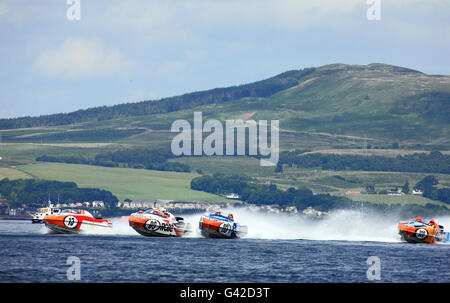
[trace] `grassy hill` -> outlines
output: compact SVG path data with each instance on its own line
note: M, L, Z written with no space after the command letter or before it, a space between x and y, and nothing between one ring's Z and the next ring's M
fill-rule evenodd
M191 93L162 99L93 108L74 112L36 117L0 119L0 178L41 178L75 182L81 187L94 186L109 190L120 198L158 199L185 199L201 201L223 201L220 196L189 190L189 183L198 171L209 174L219 172L227 174L237 173L258 179L261 183L271 182L284 189L295 187L308 187L315 191L341 195L350 190L359 190L369 183L374 184L377 189L387 189L404 184L407 179L412 185L427 175L418 173L343 171L328 171L313 169L285 168L283 173L275 173L272 167L260 167L257 159L245 157L186 157L169 160L190 165L192 173L174 173L143 170L48 163L35 163L38 156L80 156L92 159L99 154L126 148L143 147L158 149L169 146L174 134L170 132L171 123L178 119L193 120L193 112L203 112L203 120L216 119L223 121L230 119L280 120L280 150L298 149L331 154L356 154L394 157L417 152L438 150L447 155L450 147L450 76L430 75L406 68L382 64L356 65L334 64L320 67L289 71L265 80L242 85ZM413 199L390 197L388 201L378 195L367 197L361 195L353 199L366 199L375 202L427 204L439 202L417 197ZM450 178L442 173L439 177L440 186L450 187ZM345 182L335 176L345 177Z
M120 200L127 199L145 199L149 200L164 199L183 201L218 202L231 202L228 200L219 196L199 191L190 190L190 181L198 174L193 174L170 172L164 172L136 169L119 168L97 167L85 165L46 163L44 164L32 164L17 166L12 172L0 167L0 177L4 176L12 179L33 177L41 179L63 181L73 181L79 186L83 187L105 189L113 192Z
M203 111L204 120L212 118L223 120L236 118L249 113L254 120L280 120L281 135L280 146L287 149L308 147L313 149L357 147L367 143L377 147L389 147L394 141L408 148L425 149L433 148L446 149L450 146L449 128L450 104L450 76L427 75L410 69L382 64L356 65L333 64L316 68L290 71L265 80L239 86L193 93L154 101L146 101L82 110L71 113L0 120L0 128L3 142L53 143L58 142L92 142L163 145L168 143L173 135L169 132L171 123L178 119L193 120L193 111ZM22 126L34 126L29 129Z

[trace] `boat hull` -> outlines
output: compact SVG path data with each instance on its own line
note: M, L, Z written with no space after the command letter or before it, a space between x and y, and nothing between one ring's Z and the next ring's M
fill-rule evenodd
M128 218L129 226L135 230L138 233L144 236L153 237L181 237L185 236L191 232L190 225L183 222L179 222L175 223L170 221L171 220L161 218L156 216L148 215L143 215L133 214Z
M78 215L68 214L69 215L47 216L44 218L44 222L47 228L56 233L71 234L87 233L95 231L104 230L108 230L112 228L112 224L109 220L103 219L98 219L87 216L82 215Z
M199 223L199 228L202 236L210 238L223 238L228 239L241 238L247 235L248 231L247 227L239 224L231 220L221 220L207 216L201 216Z
M398 232L402 240L409 243L423 243L432 244L443 241L442 235L446 234L441 230L420 222L410 221L400 221L398 228Z

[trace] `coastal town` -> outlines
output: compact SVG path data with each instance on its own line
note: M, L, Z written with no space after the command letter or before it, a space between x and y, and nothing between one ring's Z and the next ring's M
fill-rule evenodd
M268 205L261 205L234 203L225 202L221 203L205 203L193 201L153 200L155 201L145 200L130 200L126 201L118 201L115 207L125 213L129 210L131 212L138 210L143 210L151 208L164 208L176 213L193 213L212 212L220 209L233 207L234 208L246 209L253 212L281 213L294 214L300 214L319 219L327 215L328 213L315 210L311 206L303 210L298 210L295 206L291 206L283 208L276 204ZM29 219L37 209L28 206L24 204L19 207L12 207L7 203L3 201L0 204L0 219ZM85 202L67 203L58 203L54 204L54 208L63 209L67 208L74 209L86 209L98 211L106 211L104 201L95 201L89 202Z

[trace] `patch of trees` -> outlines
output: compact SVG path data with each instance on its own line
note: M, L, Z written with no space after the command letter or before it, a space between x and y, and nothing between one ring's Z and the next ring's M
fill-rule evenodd
M298 84L298 80L314 72L316 68L305 68L307 69L289 71L268 79L248 84L191 93L173 97L134 103L129 103L112 106L105 106L86 109L68 113L64 113L34 117L27 117L4 119L0 119L0 129L8 129L47 126L64 125L89 121L98 121L124 117L163 113L166 113L208 104L227 102L247 97L267 97L276 93L294 86Z
M279 155L279 162L276 164L286 164L291 167L295 162L298 157L303 154L307 152L309 152L312 150L300 150L296 149L292 151L281 151Z
M231 176L227 176L217 173L212 176L206 175L191 180L191 189L203 191L215 194L238 193L242 201L253 204L262 205L278 204L282 207L291 206L295 206L299 209L304 209L310 206L317 210L323 211L327 211L334 208L349 206L354 202L344 197L332 196L328 194L319 194L315 195L310 189L304 188L296 189L292 187L285 191L278 189L276 185L258 184L251 179L235 175Z
M350 155L324 154L317 153L305 154L301 154L290 152L284 152L280 153L280 162L287 165L308 168L320 168L326 170L352 170L375 171L415 172L437 173L450 174L450 155L445 155L438 151L434 151L428 154L426 153L413 153L415 154L394 157L376 156Z
M133 148L104 153L96 155L93 159L81 156L52 156L44 155L36 158L36 161L53 162L77 164L95 165L109 167L120 167L137 168L153 170L165 171L190 172L190 167L184 164L175 162L168 162L168 159L176 158L170 150L162 149L157 150L146 148Z
M423 191L423 197L425 197L433 200L437 200L445 203L450 204L450 189L448 188L438 188L434 187L439 183L437 178L435 176L429 175L431 176L426 176L423 180L419 181L414 187L414 189Z
M93 188L79 188L75 182L63 182L46 180L24 179L10 180L6 177L0 181L0 194L9 204L25 204L32 207L39 207L47 204L50 195L53 200L54 201L57 196L62 203L83 202L90 201L103 201L107 207L114 207L118 200L119 199L109 191Z

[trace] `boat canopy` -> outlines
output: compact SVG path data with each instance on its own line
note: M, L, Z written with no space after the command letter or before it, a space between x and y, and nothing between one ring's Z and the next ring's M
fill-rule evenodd
M161 211L153 209L149 209L145 211L144 210L144 214L151 214L156 215L161 217L165 217L163 213Z
M85 210L79 209L66 209L61 212L63 213L69 213L74 214L83 215L91 217L93 217L93 215L89 212Z
M234 220L232 219L227 218L226 216L215 214L209 214L209 216L211 219L220 220L218 221L234 222Z

